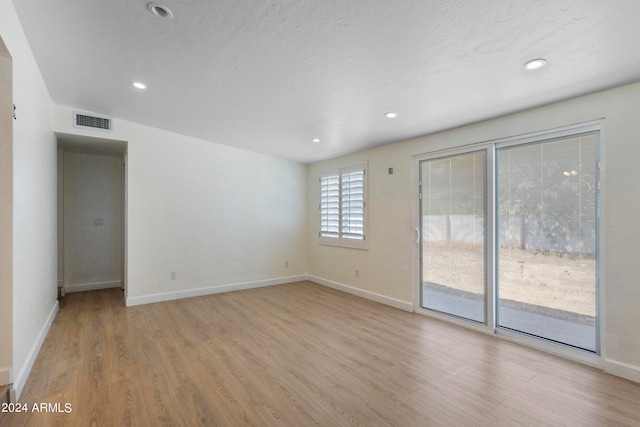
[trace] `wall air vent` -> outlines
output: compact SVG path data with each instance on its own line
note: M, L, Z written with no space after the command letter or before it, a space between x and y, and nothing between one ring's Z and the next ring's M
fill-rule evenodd
M107 117L95 115L96 114L87 114L76 112L74 112L73 119L73 126L79 128L107 131L112 131L112 119Z

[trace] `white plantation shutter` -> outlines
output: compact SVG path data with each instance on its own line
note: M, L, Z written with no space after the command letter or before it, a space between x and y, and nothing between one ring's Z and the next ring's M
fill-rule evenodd
M321 189L321 201L320 206L321 214L321 228L320 235L324 237L339 237L340 207L340 182L339 175L324 175L320 177Z
M320 237L325 238L324 243L363 247L365 236L365 193L366 171L365 164L353 167L341 169L337 172L323 173L320 178ZM355 243L359 240L363 243ZM346 242L347 238L351 243Z
M358 169L341 174L341 235L343 238L356 239L364 239L364 169Z

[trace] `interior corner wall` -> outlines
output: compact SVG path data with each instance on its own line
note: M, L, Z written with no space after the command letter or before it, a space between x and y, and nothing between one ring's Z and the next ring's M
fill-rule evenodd
M123 159L119 157L69 152L65 152L63 159L63 232L64 290L69 292L100 289L121 286L122 268L122 179Z
M604 118L601 173L603 188L601 204L602 213L600 246L603 259L600 275L602 298L602 352L607 370L640 382L640 284L640 263L636 262L640 249L640 227L637 218L640 207L640 199L632 189L637 181L637 160L640 156L640 124L635 107L640 104L640 83L638 83L430 135L310 165L308 175L308 200L309 218L308 241L309 276L369 295L401 301L408 305L413 303L413 280L412 251L416 241L413 208L412 156L465 145L515 136ZM318 176L322 171L360 163L368 160L368 229L369 247L367 251L326 246L318 244L319 204ZM394 168L394 175L387 174L389 166ZM359 269L359 278L353 273Z
M0 302L0 386L11 383L12 353L12 289L13 253L12 249L13 201L13 166L12 87L12 63L11 56L0 38Z
M0 0L0 34L13 59L13 102L16 106L16 119L13 123L13 350L13 384L19 396L57 309L56 290L56 140L52 130L52 102L14 8L11 0Z
M169 132L114 118L113 133L79 129L72 126L72 107L56 105L54 109L55 132L127 141L127 205L126 209L127 247L127 304L132 305L273 284L291 282L306 278L307 265L306 248L307 209L306 190L306 165Z

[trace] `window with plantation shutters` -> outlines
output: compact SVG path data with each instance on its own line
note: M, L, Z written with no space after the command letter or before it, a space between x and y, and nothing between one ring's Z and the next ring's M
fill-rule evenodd
M323 173L320 178L320 231L321 243L331 244L343 246L365 247L365 218L366 196L365 192L366 182L366 168L364 164L358 166L341 169L336 172Z
M340 179L338 174L322 176L320 180L321 184L321 201L320 206L321 214L321 228L320 235L323 237L340 237Z
M356 170L342 173L340 177L341 183L341 217L340 228L342 237L350 239L364 239L364 169Z

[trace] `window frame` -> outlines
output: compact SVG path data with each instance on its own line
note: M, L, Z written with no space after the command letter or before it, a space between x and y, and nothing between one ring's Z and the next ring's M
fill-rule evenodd
M367 227L368 219L367 196L368 191L367 162L359 164L320 172L319 180L319 202L318 206L319 216L318 224L319 228L318 235L318 243L321 245L334 246L359 249L368 249ZM343 204L343 176L355 172L362 172L362 238L345 237L343 229L343 217L346 213ZM327 235L323 235L323 209L329 209L323 203L323 179L330 177L337 177L338 197L337 217L338 217L337 231L335 236Z

